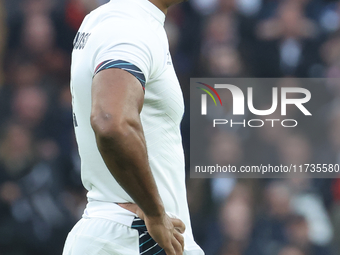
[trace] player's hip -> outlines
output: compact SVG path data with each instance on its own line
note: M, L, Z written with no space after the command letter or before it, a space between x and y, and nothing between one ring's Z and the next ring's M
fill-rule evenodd
M69 234L65 243L63 255L85 255L83 254L100 255L114 254L121 255L139 255L139 238L138 231L120 223L106 219L98 218L89 218L83 217L74 227Z
M112 220L100 218L92 218L84 216L74 227L68 235L64 248L63 255L82 255L86 254L91 255L106 255L110 254L121 255L151 255L156 254L161 255L165 255L164 251L151 237L148 233L144 222L136 216L129 227L128 226ZM203 251L196 245L192 245L193 240L192 239L189 246L185 248L184 255L204 255ZM189 240L185 237L185 242Z

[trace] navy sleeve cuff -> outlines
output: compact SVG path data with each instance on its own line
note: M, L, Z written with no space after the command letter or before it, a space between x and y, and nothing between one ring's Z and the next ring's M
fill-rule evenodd
M95 70L94 75L94 76L101 71L106 69L113 68L117 68L122 69L130 73L136 77L140 82L143 88L144 91L145 89L145 77L142 71L136 66L128 62L121 60L106 60L98 65Z

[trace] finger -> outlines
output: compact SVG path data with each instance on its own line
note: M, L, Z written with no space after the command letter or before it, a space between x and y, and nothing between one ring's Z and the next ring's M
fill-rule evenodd
M177 255L175 249L173 247L172 243L167 247L163 247L164 251L165 251L166 255Z
M180 244L182 247L182 251L184 251L184 239L183 235L178 232L179 231L174 231L174 232L173 234L176 239Z
M172 245L176 253L174 254L179 255L183 255L183 252L182 247L178 240L174 237L172 239Z
M184 223L179 219L171 218L171 221L175 229L181 233L182 234L184 233L185 229L186 228Z

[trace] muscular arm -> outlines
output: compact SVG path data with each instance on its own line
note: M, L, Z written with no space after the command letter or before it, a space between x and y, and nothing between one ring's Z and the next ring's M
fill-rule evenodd
M164 212L163 204L161 200L154 180L149 167L145 140L139 114L142 108L144 97L142 86L135 77L125 71L118 69L110 69L99 72L94 78L92 88L92 102L91 123L96 136L97 144L100 152L108 168L117 181L141 208L145 214L159 216Z
M121 186L132 198L142 211L150 234L168 254L181 254L183 247L183 242L182 237L178 235L176 228L183 229L183 223L171 221L165 214L164 207L161 199L154 179L148 163L146 145L142 126L139 115L142 109L144 99L144 95L142 87L139 81L133 76L124 70L118 69L108 69L100 72L94 77L92 87L92 101L91 124L96 136L97 145L102 156L110 172Z

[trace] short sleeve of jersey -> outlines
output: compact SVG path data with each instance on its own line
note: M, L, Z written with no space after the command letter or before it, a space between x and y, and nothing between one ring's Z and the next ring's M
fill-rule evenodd
M153 43L147 31L143 27L138 24L121 24L108 20L99 25L98 26L95 32L97 47L97 51L95 55L93 69L94 74L106 64L106 68L121 68L133 74L141 83L144 87L146 82L148 81L153 71L153 61L152 50L151 48Z

